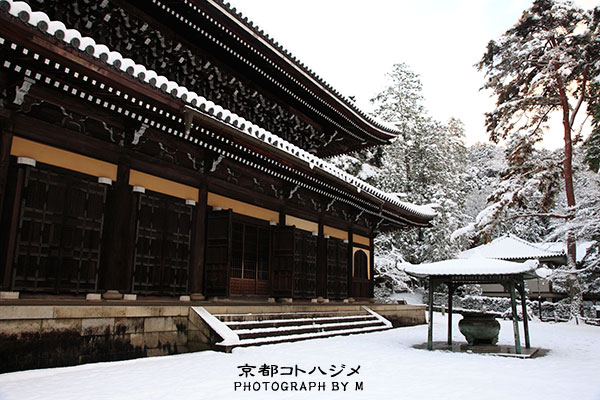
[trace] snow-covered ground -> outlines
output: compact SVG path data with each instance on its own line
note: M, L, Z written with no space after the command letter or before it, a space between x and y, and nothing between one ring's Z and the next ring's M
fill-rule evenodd
M394 329L384 332L257 347L235 349L232 354L208 352L52 369L27 371L0 375L0 400L53 399L111 399L304 399L309 398L332 399L519 399L600 399L600 328L586 325L557 324L533 322L531 326L531 339L534 346L552 349L548 355L534 359L519 359L412 349L413 345L426 341L427 326ZM445 317L435 314L434 340L444 340L446 330ZM512 322L501 320L500 344L510 344L512 340ZM274 377L264 376L258 372L262 364L279 367ZM235 391L235 382L252 384L261 391ZM253 366L254 377L239 376L244 365ZM297 389L314 384L313 391L291 391L291 382L296 382ZM346 391L335 390L335 383L346 383ZM454 340L464 340L456 328ZM326 391L316 391L320 382ZM295 376L294 367L304 370ZM357 382L362 382L362 390L356 388ZM268 382L266 391L262 382Z

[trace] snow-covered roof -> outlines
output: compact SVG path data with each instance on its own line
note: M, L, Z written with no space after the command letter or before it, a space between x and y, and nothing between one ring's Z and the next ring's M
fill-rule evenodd
M566 243L562 242L545 242L543 243L536 243L535 245L550 252L555 253L567 254ZM591 241L587 241L583 242L576 242L576 261L580 262L586 257L587 251L595 242Z
M51 21L47 14L38 11L34 12L28 4L20 1L6 0L0 0L0 10L5 11L22 21L91 56L140 81L181 101L189 107L237 130L245 135L258 139L272 147L285 152L294 157L307 163L312 168L317 168L354 186L358 192L363 190L367 193L417 216L430 219L436 216L436 212L429 206L419 206L400 201L394 196L384 192L336 167L328 162L313 155L280 137L245 119L225 108L209 100L189 89L161 75L157 72L135 62L103 44L97 43L92 38L83 36L79 31L67 28L65 24L59 21Z
M404 266L404 271L411 275L419 277L436 276L459 275L506 275L513 274L534 273L540 264L537 261L531 260L521 263L502 260L478 258L470 259L452 259L431 263L427 263L415 265L408 265ZM538 277L544 277L545 273L542 268Z
M528 259L539 259L561 257L565 256L564 248L560 250L543 248L513 235L509 235L495 239L491 242L459 253L457 257L461 259L482 258L507 260Z

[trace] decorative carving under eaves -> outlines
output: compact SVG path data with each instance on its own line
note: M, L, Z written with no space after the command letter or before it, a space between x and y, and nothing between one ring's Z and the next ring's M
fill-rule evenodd
M255 177L253 179L253 190L262 193L264 193L264 189L262 185L259 180Z
M31 87L35 82L36 81L30 78L26 77L25 77L23 82L22 82L21 86L17 86L15 89L15 97L13 101L14 104L18 105L22 105L24 101L25 96L27 95Z
M271 184L270 187L271 190L268 192L271 194L276 198L281 200L284 196L284 190L282 189L277 188L274 184Z
M239 172L236 171L228 167L227 170L227 181L231 183L238 184L240 175Z
M34 10L42 10L48 14L50 18L58 20L103 44L145 66L221 105L298 146L315 154L337 139L338 131L332 133L321 131L257 91L250 82L242 82L207 59L202 58L181 42L166 36L143 21L127 13L124 9L114 6L109 7L106 1L100 3L83 0L76 0L65 2L57 0L28 0Z
M158 142L158 143L160 150L158 157L163 160L171 163L178 164L176 155L177 153L177 149L171 149L169 148L161 142Z
M205 163L204 159L200 159L190 153L186 153L188 159L191 163L191 168L196 171L200 172L204 172L204 167Z

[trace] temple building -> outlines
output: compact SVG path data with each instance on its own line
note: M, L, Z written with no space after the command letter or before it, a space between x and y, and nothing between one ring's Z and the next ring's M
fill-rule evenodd
M429 226L434 214L425 208L405 203L332 166L324 158L388 143L398 132L370 118L234 9L219 0L138 2L125 0L83 1L31 0L24 2L0 0L0 116L1 290L20 293L20 297L48 295L83 296L92 293L111 295L218 297L255 296L295 299L327 299L366 298L373 297L374 239L379 232Z

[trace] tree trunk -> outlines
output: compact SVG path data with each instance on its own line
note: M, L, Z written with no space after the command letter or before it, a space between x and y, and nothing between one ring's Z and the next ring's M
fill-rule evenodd
M569 117L569 109L568 100L562 87L560 93L563 111L564 143L564 160L563 164L565 183L565 190L567 201L567 206L571 209L576 206L573 182L572 157L573 154L571 132L572 128ZM577 267L576 262L576 240L575 236L571 230L568 230L566 239L567 253L567 263L569 271L574 272L568 275L568 282L569 294L571 305L569 318L578 321L578 317L583 315L583 297L578 275L574 273ZM568 223L573 218L571 217L565 222Z
M569 102L563 82L558 73L558 65L555 65L555 77L557 81L563 117L564 139L564 160L563 164L565 183L565 190L567 201L567 205L571 210L576 206L573 182L572 157L573 153L571 132L572 134L572 124L570 112ZM571 304L570 313L570 319L578 320L578 316L581 316L583 311L583 300L579 278L575 272L576 268L576 237L570 229L566 237L568 269L571 273L568 274L568 281L569 295ZM565 221L568 224L572 217ZM552 46L557 46L554 41ZM575 114L579 107L574 110Z

